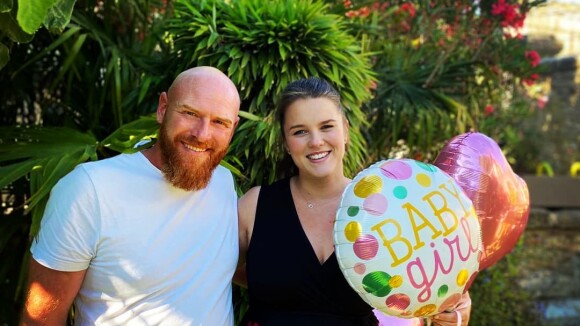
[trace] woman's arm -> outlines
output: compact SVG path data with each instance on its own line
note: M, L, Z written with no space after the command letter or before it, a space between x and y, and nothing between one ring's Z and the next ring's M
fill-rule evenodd
M252 188L238 200L238 215L239 249L239 259L237 268L233 278L233 282L238 285L243 287L247 287L247 282L245 269L246 255L251 238L255 219L258 196L260 191L260 186Z

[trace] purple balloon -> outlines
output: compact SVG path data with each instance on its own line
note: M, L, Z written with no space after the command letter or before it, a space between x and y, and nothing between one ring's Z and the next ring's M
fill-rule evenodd
M379 322L379 326L422 326L423 324L422 320L419 318L405 319L387 315L383 314L380 310L374 309L373 311L375 315Z

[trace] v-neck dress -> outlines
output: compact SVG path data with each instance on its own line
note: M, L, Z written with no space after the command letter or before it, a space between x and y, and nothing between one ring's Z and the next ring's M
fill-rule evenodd
M292 197L288 178L261 188L258 200L253 231L247 254L246 266L249 300L249 310L241 326L294 326L299 325L304 326L317 325L348 326L379 325L371 309L348 284L341 271L334 253L321 265L302 227Z

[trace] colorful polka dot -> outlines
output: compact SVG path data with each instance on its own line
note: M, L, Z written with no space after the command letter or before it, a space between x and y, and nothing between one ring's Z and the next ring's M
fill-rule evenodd
M423 173L418 173L416 177L418 184L424 187L429 187L431 184L431 178L427 175Z
M380 167L382 174L388 178L396 180L404 180L409 179L412 175L412 168L406 162L394 160L390 160L385 163Z
M457 280L457 285L462 286L466 283L468 279L469 273L467 270L463 269L458 273Z
M440 298L445 297L447 295L448 291L449 290L447 285L444 285L440 286L437 292L437 296Z
M353 246L353 250L356 256L363 260L367 260L371 259L375 257L378 251L378 242L374 236L366 234L359 237L355 242Z
M356 273L360 275L364 274L366 271L366 265L362 263L356 263L353 268L355 272Z
M389 285L393 288L397 288L401 286L403 282L403 278L399 275L394 275L389 282Z
M365 198L372 194L381 192L382 186L382 180L379 176L373 175L369 175L371 176L366 176L359 180L355 186L353 191L355 195L361 198Z
M347 210L347 212L348 216L352 217L356 216L359 212L359 207L355 206L350 206Z
M389 294L392 290L390 286L389 287L390 276L388 273L381 271L375 271L370 273L363 277L362 284L365 291L377 297L383 297Z
M362 231L362 227L361 224L355 221L350 221L346 226L344 231L345 237L346 237L348 241L353 242L358 238L360 237Z
M438 169L434 165L422 162L417 161L417 166L418 166L422 169L429 172L434 172Z
M381 194L373 194L368 197L364 200L363 206L364 210L373 215L380 215L384 214L387 209L387 200L385 196Z
M408 193L407 188L403 186L396 186L393 190L393 194L395 198L400 199L404 199L407 197Z
M432 313L436 311L436 305L432 304L428 304L426 305L425 305L416 310L413 315L416 317L422 317L431 315Z
M386 299L386 304L390 309L399 310L405 310L410 304L410 298L407 294L398 293L390 296ZM405 314L400 314L403 315Z

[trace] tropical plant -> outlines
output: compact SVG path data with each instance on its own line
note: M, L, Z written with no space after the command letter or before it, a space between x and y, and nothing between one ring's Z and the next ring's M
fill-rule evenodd
M393 144L403 141L408 149L407 155L418 160L433 160L443 142L458 134L474 129L485 133L493 131L485 120L489 114L486 110L490 105L505 108L495 115L505 114L513 116L512 103L532 102L522 89L537 79L540 59L536 52L529 50L520 33L527 11L545 1L520 1L510 0L473 2L469 0L437 1L418 0L408 1L354 1L346 0L339 4L334 1L333 11L350 18L349 25L352 32L364 45L366 50L373 53L373 70L377 72L378 81L374 99L368 103L369 119L371 123L367 138L376 157L381 158L391 155ZM504 134L494 132L491 136L508 146L515 145L514 141L507 142ZM514 110L519 114L525 113L520 110Z
M69 22L75 1L75 0L60 1L54 0L26 1L0 0L0 70L10 61L10 55L11 49L19 43L23 43L30 42L41 25L54 32L60 33Z
M58 180L81 162L108 157L122 151L132 151L139 140L155 133L158 124L149 114L154 111L158 89L174 76L165 75L162 65L166 51L156 24L161 21L164 5L161 1L137 1L116 3L78 1L70 23L61 34L52 34L46 29L40 29L29 43L15 44L11 47L11 60L0 72L2 125L0 129L0 189L7 189L14 198L12 210L0 229L4 241L0 242L0 257L15 256L14 248L20 248L18 255L26 257L29 235L36 235L49 191ZM10 324L14 323L26 268L26 258L21 267L0 269L2 285L10 299L4 308L13 312L0 315Z
M347 173L353 173L361 169L365 160L365 141L359 132L365 121L365 114L361 108L363 103L371 97L368 87L373 80L367 58L361 51L356 40L345 29L345 18L328 13L327 6L320 2L288 0L274 1L248 0L226 1L200 1L194 5L189 1L177 1L175 5L175 18L170 21L168 31L177 55L177 67L173 69L178 71L190 66L211 65L227 72L239 89L242 97L242 116L246 118L241 121L231 145L230 154L241 162L248 179L241 179L241 187L246 190L248 186L274 181L277 169L276 163L282 152L278 126L273 123L276 99L288 82L304 77L319 76L328 80L337 87L343 98L343 102L351 125L349 152L346 164Z

